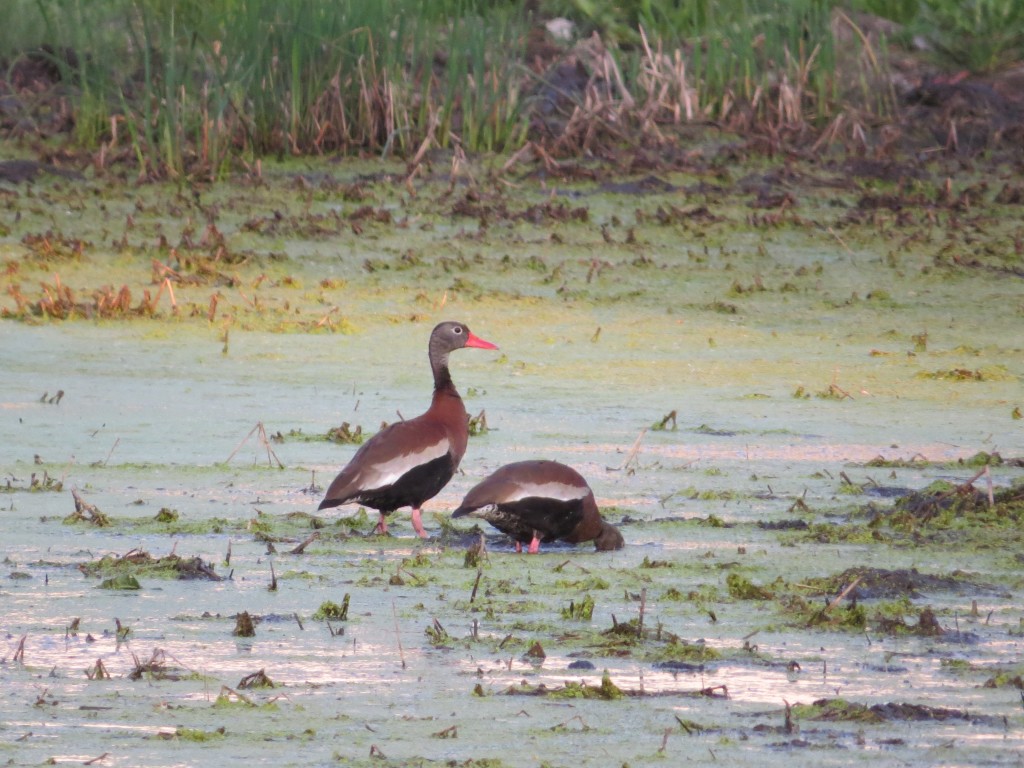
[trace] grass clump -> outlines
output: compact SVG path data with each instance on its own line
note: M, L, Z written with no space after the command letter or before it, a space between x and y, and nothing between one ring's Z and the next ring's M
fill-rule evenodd
M1024 58L1024 5L1014 0L921 0L919 13L912 25L928 44L934 59L947 69L961 68L978 73L990 73L1007 66Z
M454 640L439 621L435 618L430 625L425 628L425 634L430 644L436 648L449 648Z
M726 579L726 585L730 596L735 599L740 600L770 600L773 596L773 592L755 584L753 582L737 573L730 573Z
M548 689L545 685L532 686L525 683L518 686L513 686L503 691L507 695L523 695L542 696L553 699L568 699L617 700L625 697L627 693L614 684L608 671L604 670L600 684L596 686L580 682L565 681L563 688Z
M179 513L175 510L165 507L160 509L158 513L154 516L154 521L158 523L164 524L176 522L179 518Z
M780 601L784 610L795 618L795 623L801 626L838 631L846 631L861 632L867 625L867 614L863 606L852 602L833 607L827 603L813 602L796 595L790 595Z
M332 601L324 601L312 616L313 620L326 620L345 621L347 620L350 601L350 594L346 592L340 605Z
M8 477L5 484L0 486L0 493L12 493L24 491L34 492L49 491L54 491L59 492L63 490L63 482L57 479L50 477L44 469L41 477L36 472L31 473L29 481L27 485L19 485L14 482L14 478Z
M592 619L595 603L591 595L587 594L579 601L571 601L568 607L562 609L561 613L562 619L581 621L588 621Z
M1024 671L1019 667L1015 670L1009 670L1001 671L985 680L982 687L987 688L1000 688L1009 687L1024 690Z

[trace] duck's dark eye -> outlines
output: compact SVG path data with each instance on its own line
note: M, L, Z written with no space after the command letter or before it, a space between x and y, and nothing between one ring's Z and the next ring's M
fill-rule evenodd
M453 328L453 332L457 335L462 334L463 330L464 329L460 326L456 326Z

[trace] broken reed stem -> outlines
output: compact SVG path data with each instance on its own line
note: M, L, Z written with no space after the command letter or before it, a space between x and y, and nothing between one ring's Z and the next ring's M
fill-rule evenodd
M834 394L838 393L840 395L840 399L848 398L852 400L855 399L850 393L839 386L833 382L831 383L829 388L831 393Z
M639 434L622 464L617 468L608 468L609 470L616 471L620 471L626 468L636 457L639 451L642 440L646 433L647 429L646 427L641 430Z
M642 638L643 634L643 627L646 602L646 586L641 591L640 602L639 617L637 631L637 636Z
M840 594L827 604L824 610L826 612L836 606L851 593L854 588L858 585L862 578L861 576L857 576L847 587L846 586Z
M284 469L284 466L273 450L268 439L263 423L260 420L249 432L236 447L225 461L228 465L238 452L253 435L257 434L260 442L267 451L268 466L272 466L275 461L279 469Z
M271 577L271 582L268 588L269 591L277 591L277 584L276 575L274 569L273 561L271 559L270 563Z
M661 744L660 748L658 749L658 753L664 754L665 753L669 737L672 733L672 729L668 729L666 728L663 733Z
M302 554L308 545L315 540L319 538L319 531L314 531L309 537L290 551L290 554L294 555L298 555Z
M476 578L474 584L469 601L472 604L474 601L477 594L479 585L482 577L482 568L478 567L477 572Z
M15 662L19 662L24 663L24 648L27 637L27 634L22 636L19 642L16 650L12 660Z
M86 671L87 677L91 680L105 680L111 677L103 662L102 658L98 658L93 668Z
M115 439L115 440L111 448L106 457L102 462L102 466L106 466L108 463L114 451L117 447L119 443L119 437Z
M936 505L941 501L959 492L965 492L972 487L974 482L978 480L983 475L988 475L988 484L989 482L988 495L989 503L990 507L994 505L994 498L991 481L991 477L988 465L985 465L972 476L971 478L960 485L937 496L931 500L931 505ZM932 514L937 514L937 510Z
M258 422L259 437L267 452L268 462L268 466L272 466L271 461L271 457L276 463L279 469L284 469L284 466L272 448L266 433L265 428L262 422Z
M261 424L258 422L242 440L231 453L225 461L224 464L229 464L236 454L254 433L260 428Z
M828 227L827 232L852 256L853 252L846 243L835 231L832 227Z
M395 626L396 640L400 655L400 659L402 668L406 669L406 663L404 657L404 650L401 641L396 607L394 601L392 601L392 606Z

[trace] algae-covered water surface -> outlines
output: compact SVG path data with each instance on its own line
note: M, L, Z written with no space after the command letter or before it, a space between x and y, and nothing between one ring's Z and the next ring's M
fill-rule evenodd
M3 525L0 595L0 760L15 766L47 762L156 767L220 763L522 766L708 764L1019 764L1024 738L1024 470L1024 341L1020 205L1001 193L1013 180L951 181L939 165L899 183L849 167L761 168L742 176L712 167L607 178L594 171L494 179L485 167L405 180L398 166L367 165L265 168L263 177L210 188L127 186L101 180L52 179L2 190L0 519ZM394 514L389 537L371 535L376 515L353 506L317 513L324 487L369 433L426 409L431 388L425 340L441 319L460 319L501 351L458 350L450 361L475 429L459 474L423 511L430 540L414 537L407 512ZM500 534L448 516L471 486L506 462L543 456L573 465L589 479L605 516L623 532L627 547L611 554L561 544L520 556Z

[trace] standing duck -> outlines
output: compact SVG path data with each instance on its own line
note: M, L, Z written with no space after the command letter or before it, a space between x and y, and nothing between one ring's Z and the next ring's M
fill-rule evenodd
M528 553L538 553L541 542L560 540L575 543L593 540L598 551L618 550L624 546L624 540L619 531L601 517L592 491L583 477L575 470L558 462L547 460L532 460L508 464L500 468L468 492L458 509L453 512L453 518L471 515L484 519L493 526L516 540L516 551L521 552L523 543L529 543Z
M363 444L330 485L318 509L323 509L353 502L378 510L380 515L375 532L387 534L386 516L401 507L411 506L413 527L421 538L428 537L421 522L421 505L436 495L452 478L466 450L468 438L468 415L461 398L452 381L448 366L449 353L460 348L498 349L496 345L475 336L464 323L448 321L438 324L432 331L428 346L428 353L434 380L434 391L430 407L422 415L389 425Z

